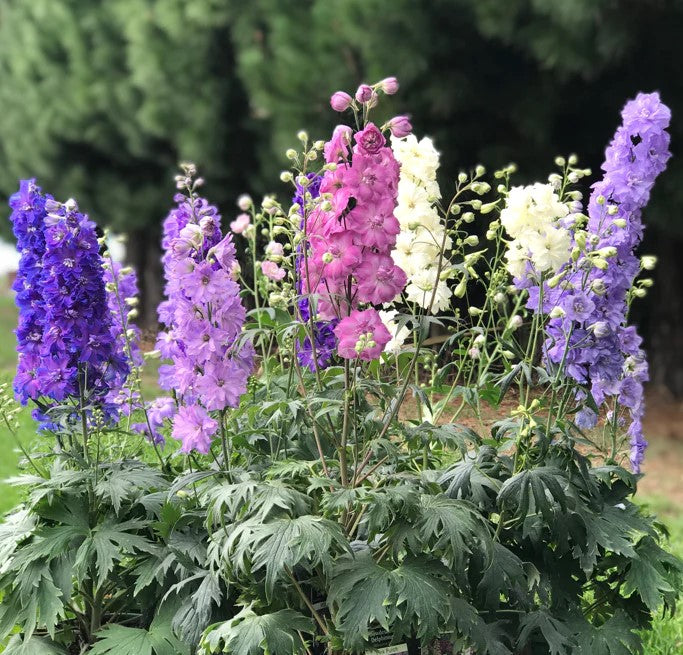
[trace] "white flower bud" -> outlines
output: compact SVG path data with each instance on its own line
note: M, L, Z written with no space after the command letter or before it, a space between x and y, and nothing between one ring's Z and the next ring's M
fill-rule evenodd
M478 334L473 343L474 343L475 346L480 347L484 345L486 341L486 337L482 334Z
M293 176L291 172L292 171L282 171L280 174L280 180L285 183L289 183L293 180Z
M614 225L619 228L625 228L627 224L626 220L622 218L618 218L613 221L613 225Z
M241 211L248 211L252 207L253 203L252 199L248 194L243 194L238 197L237 201L237 205Z
M476 347L473 347L468 350L468 356L474 360L478 360L480 358L481 354L481 353L480 349Z
M510 319L508 325L508 329L515 330L519 328L523 325L523 320L520 315L514 314Z
M297 138L303 143L307 142L309 138L308 133L304 130L300 130L297 134Z
M460 172L457 178L459 183L465 183L467 180L467 174L463 172Z
M465 244L469 246L474 247L478 245L479 243L479 238L475 235L469 235L464 241Z
M555 319L559 318L563 318L566 316L566 312L561 307L557 306L555 306L551 311L549 315L551 319L552 318Z
M297 151L291 148L286 150L285 155L288 159L293 160L297 158Z
M466 223L470 223L474 221L475 217L474 213L470 212L465 212L462 216L462 220Z
M560 156L557 156L554 161L556 165L560 167L564 167L566 165L566 161L564 157Z
M475 175L479 177L485 174L486 171L484 166L480 164L478 164L475 168Z
M499 291L494 295L493 300L498 304L502 304L506 302L506 298L505 294Z
M474 306L470 306L468 309L468 313L472 316L477 316L482 314L483 312L481 309Z
M655 268L657 261L657 257L650 255L646 255L641 258L641 265L644 270L652 270Z

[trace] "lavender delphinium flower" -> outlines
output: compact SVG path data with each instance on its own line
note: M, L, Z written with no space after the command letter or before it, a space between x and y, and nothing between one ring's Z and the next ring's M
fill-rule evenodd
M158 399L148 413L149 425L136 426L156 443L161 440L160 428L164 419L173 418L173 437L182 441L182 452L194 450L207 454L213 436L220 424L207 413L237 406L253 367L254 348L248 341L238 346L237 342L246 314L239 295L240 289L231 276L236 259L231 235L221 238L220 217L215 207L196 195L189 184L189 197L181 194L176 196L177 205L165 220L163 242L165 252L163 259L167 299L159 306L159 318L167 329L159 334L157 347L163 357L173 362L160 367L160 387L176 393L180 410L171 417L171 399Z
M19 192L9 201L13 210L12 219L23 261L15 284L20 315L17 333L19 358L15 388L22 403L32 399L39 405L34 415L43 427L55 427L48 415L51 405L78 398L79 403L102 410L105 420L114 421L118 415L117 407L107 401L108 393L122 385L129 371L125 355L120 349L112 332L112 316L107 304L103 270L95 224L79 211L75 201L57 202L49 196L44 197L34 181L22 181Z
M647 443L642 434L643 384L648 378L647 363L635 327L627 326L628 294L640 269L640 261L635 252L643 233L641 214L657 176L665 169L669 156L669 136L666 130L670 120L670 110L661 102L657 93L639 95L625 106L622 112L623 123L606 151L603 179L594 184L588 206L587 250L554 289L544 285L544 312L556 308L557 315L548 322L545 356L550 365L564 364L567 375L588 388L599 406L610 398L629 410L631 420L628 430L631 446L630 459L634 471L639 471ZM584 409L577 417L577 424L584 428L593 427L598 419L594 412ZM538 308L538 293L534 293L531 307Z

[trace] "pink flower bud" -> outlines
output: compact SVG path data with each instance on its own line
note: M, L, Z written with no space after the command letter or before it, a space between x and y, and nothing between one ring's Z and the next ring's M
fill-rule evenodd
M411 133L413 129L408 117L404 115L400 115L393 118L389 121L388 126L393 136L399 138L405 137Z
M355 98L359 103L363 103L367 102L372 98L373 92L372 88L366 84L361 84L358 88L355 94Z
M350 95L342 91L337 91L331 96L330 100L330 104L333 110L340 112L344 112L351 105L352 99Z
M250 219L249 215L243 213L238 215L235 220L230 223L230 229L236 234L241 234L249 227L250 223Z
M381 89L385 94L389 95L393 95L398 91L399 85L398 81L396 77L388 77L381 80L378 84Z
M286 273L284 269L280 268L277 264L271 261L264 261L261 265L261 269L264 275L270 279L274 281L279 281L284 278Z

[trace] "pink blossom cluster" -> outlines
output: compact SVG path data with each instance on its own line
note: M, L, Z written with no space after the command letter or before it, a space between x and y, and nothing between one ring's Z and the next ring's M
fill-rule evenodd
M350 127L338 126L324 150L326 162L336 166L324 173L320 187L321 201L306 218L304 229L308 249L298 264L304 290L317 300L317 317L326 320L340 319L334 331L339 341L338 355L345 358L377 359L391 337L373 307L362 310L362 306L390 303L406 286L406 274L394 262L391 256L401 226L394 214L398 189L399 165L381 130L369 123L355 135Z
M163 357L173 361L160 367L160 387L175 392L179 407L173 418L173 437L181 441L183 452L198 451L206 454L220 423L208 413L238 406L241 395L246 391L246 383L253 366L253 347L248 343L240 347L237 342L246 314L239 295L240 288L230 275L235 263L235 251L231 235L221 236L219 216L216 209L201 198L179 196L179 206L171 212L164 225L164 264L167 300L159 306L159 318L168 328L159 334L157 347ZM162 399L148 412L148 429L155 433L164 419L169 418L170 404ZM157 439L159 434L150 434L150 438Z

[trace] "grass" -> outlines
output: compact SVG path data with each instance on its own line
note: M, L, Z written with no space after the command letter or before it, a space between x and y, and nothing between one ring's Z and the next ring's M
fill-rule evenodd
M21 491L5 483L6 479L17 474L21 453L16 442L6 427L0 426L0 498L0 517L15 506L21 501ZM653 630L644 633L644 655L681 655L683 651L683 611L673 618L659 618L655 620ZM683 507L669 500L651 483L647 486L650 491L648 495L641 498L641 502L658 515L671 532L670 550L683 559ZM14 333L16 314L12 298L0 294L0 382L11 382L14 374L16 358ZM18 436L23 446L28 449L35 440L35 427L28 409L24 408L19 416L19 426ZM147 388L152 378L147 375L144 381Z

